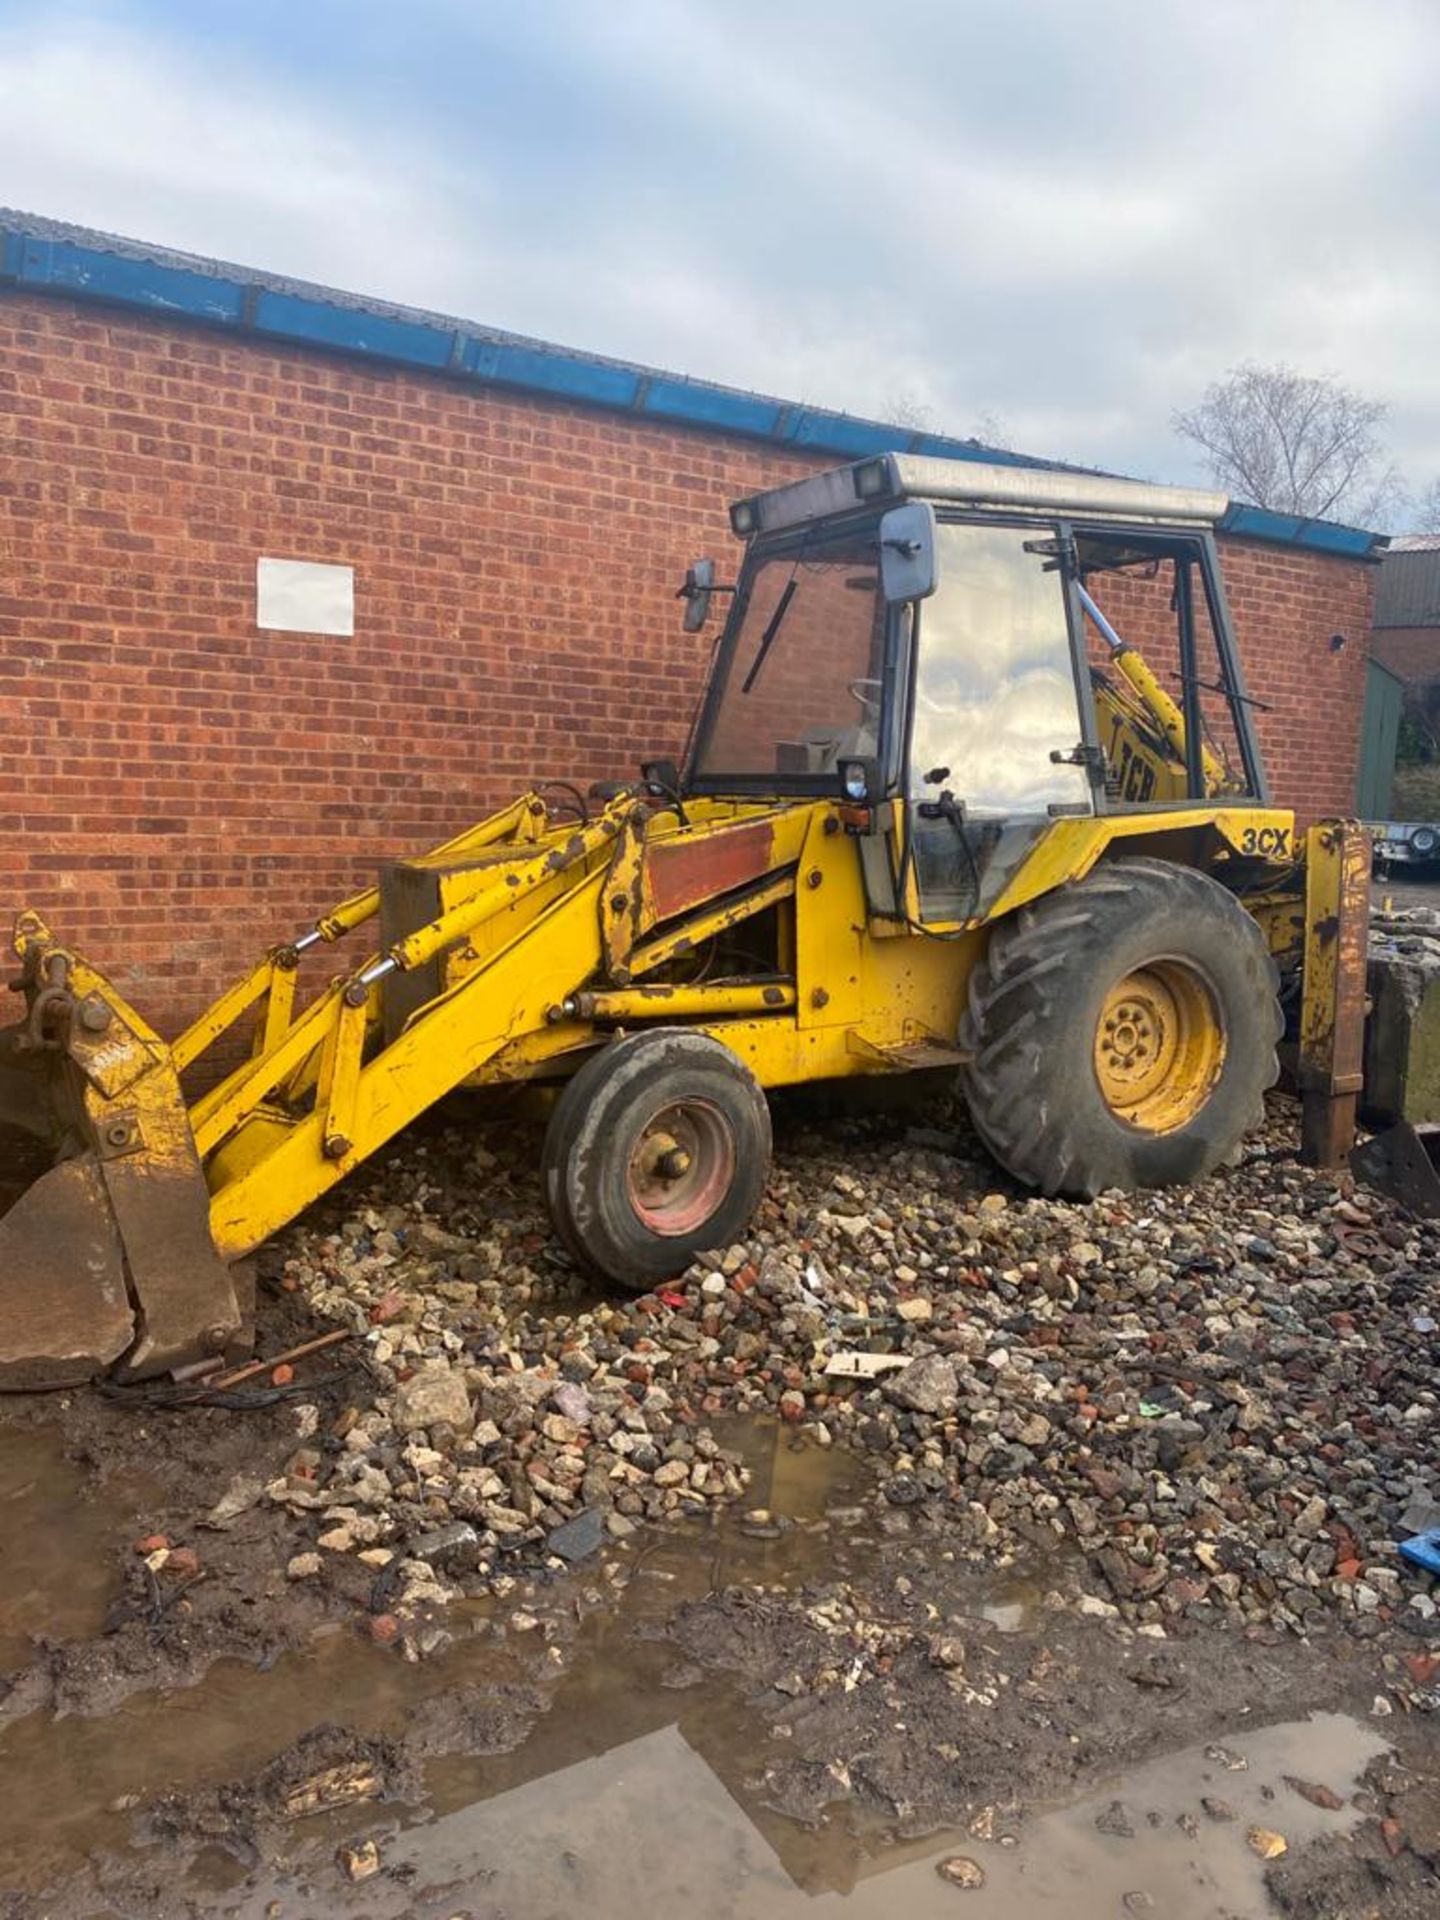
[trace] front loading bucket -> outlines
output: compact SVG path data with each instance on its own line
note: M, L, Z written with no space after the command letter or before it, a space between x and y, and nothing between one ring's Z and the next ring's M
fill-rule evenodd
M15 943L25 961L26 1016L0 1038L0 1200L19 1192L0 1217L0 1391L72 1385L109 1372L137 1380L245 1349L248 1327L235 1277L210 1240L208 1193L170 1052L98 973L55 943L34 916L22 916ZM25 1184L38 1154L53 1163Z
M0 1221L0 1388L8 1390L76 1385L106 1372L135 1344L135 1316L126 1282L123 1249L96 1157L86 1154L53 1167L28 1187Z

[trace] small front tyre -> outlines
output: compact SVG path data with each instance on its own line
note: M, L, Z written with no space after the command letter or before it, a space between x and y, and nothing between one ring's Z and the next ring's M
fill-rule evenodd
M728 1244L746 1227L764 1191L772 1156L769 1109L759 1084L738 1056L710 1036L678 1027L638 1032L604 1046L566 1085L547 1128L541 1168L546 1200L557 1235L577 1262L600 1277L640 1293L683 1271L698 1252Z

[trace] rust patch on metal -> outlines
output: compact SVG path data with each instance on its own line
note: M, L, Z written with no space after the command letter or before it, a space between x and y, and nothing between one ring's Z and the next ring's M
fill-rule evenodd
M0 1222L0 1391L77 1385L107 1370L132 1342L135 1322L125 1283L121 1241L94 1155L83 1155L54 1167L31 1186Z
M647 817L637 809L626 818L616 838L605 882L610 920L601 919L601 942L606 972L612 981L628 985L630 956L645 923L643 881Z
M136 1310L136 1342L121 1368L121 1378L145 1378L246 1343L243 1318L230 1269L215 1249L209 1230L208 1198L198 1161L182 1147L170 1157L133 1156L103 1162L101 1168L114 1219L123 1239Z
M559 872L583 853L586 843L583 833L577 832L571 836L569 840L552 850L545 858L545 868L552 872Z
M645 866L646 881L657 921L661 922L762 877L773 865L774 826L765 820L746 823L723 832L656 845L648 851Z

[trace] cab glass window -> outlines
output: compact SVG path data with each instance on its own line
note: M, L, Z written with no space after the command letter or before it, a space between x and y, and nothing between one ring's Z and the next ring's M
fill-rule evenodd
M880 747L885 609L879 593L877 540L872 530L758 556L749 563L721 652L716 680L693 765L693 778L713 785L729 776L750 779L777 774L825 788L835 785L840 759L877 756Z

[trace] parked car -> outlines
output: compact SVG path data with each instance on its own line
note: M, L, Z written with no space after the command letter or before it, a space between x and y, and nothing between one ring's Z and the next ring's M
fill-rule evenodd
M1429 822L1398 822L1388 821L1367 823L1373 838L1373 857L1377 869L1388 871L1396 867L1426 867L1440 862L1440 825Z

